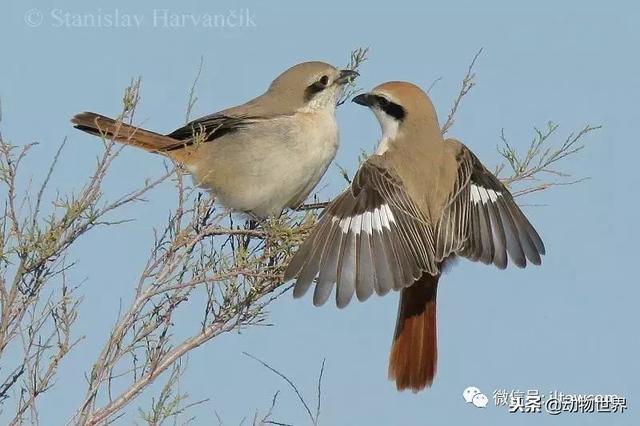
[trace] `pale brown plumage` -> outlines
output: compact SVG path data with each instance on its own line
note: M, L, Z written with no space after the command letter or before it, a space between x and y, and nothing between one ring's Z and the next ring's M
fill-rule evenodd
M335 115L335 107L345 84L357 75L355 71L341 70L322 62L306 62L291 67L275 79L265 93L244 104L200 118L166 135L134 127L95 113L87 112L74 116L71 121L80 130L167 156L186 166L197 185L209 190L227 207L262 217L277 215L286 207L297 207L317 184L335 155L338 144L338 130Z
M377 87L369 93L355 98L355 102L369 106L379 119L383 133L378 152L362 164L351 185L327 207L317 225L293 258L285 274L285 279L296 278L294 297L302 297L318 275L313 300L316 305L326 303L335 282L337 307L345 307L354 295L363 302L374 292L381 296L393 289L402 291L395 335L390 357L389 374L399 389L419 390L431 384L436 368L436 290L443 264L456 255L506 268L508 255L517 266L524 267L528 261L539 265L545 250L542 240L516 204L506 187L482 165L475 155L460 141L442 138L434 108L426 93L412 83L390 82Z

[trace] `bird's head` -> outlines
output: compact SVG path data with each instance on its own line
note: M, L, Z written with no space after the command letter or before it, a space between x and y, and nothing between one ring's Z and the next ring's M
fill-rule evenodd
M315 61L298 64L288 69L275 79L271 85L268 92L293 106L296 111L313 112L327 108L334 109L343 92L344 86L359 75L355 70L342 70L323 62Z
M370 108L380 123L383 139L392 140L396 138L400 132L413 127L433 128L433 122L437 127L437 117L432 103L428 96L420 87L408 82L393 81L381 84L367 93L360 94L352 99L353 102Z

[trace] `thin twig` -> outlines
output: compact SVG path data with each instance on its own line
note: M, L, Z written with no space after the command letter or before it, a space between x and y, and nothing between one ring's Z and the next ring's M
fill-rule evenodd
M295 384L285 375L262 360L252 355L247 352L243 352L244 355L256 361L280 377L293 389L299 400L305 409L310 419L315 426L317 423L317 419L315 419L309 407Z
M441 129L443 135L447 133L454 123L454 118L463 99L475 85L475 80L474 82L475 74L473 69L478 58L484 49L480 48L476 53L473 58L462 81L460 90L454 102L447 119Z

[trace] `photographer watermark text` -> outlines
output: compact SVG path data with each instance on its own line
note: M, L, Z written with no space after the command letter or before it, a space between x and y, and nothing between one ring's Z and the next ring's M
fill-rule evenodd
M36 27L47 26L53 28L116 28L129 29L152 28L164 29L195 28L229 29L238 28L249 28L257 26L255 16L250 9L232 9L224 12L186 13L168 9L153 9L143 13L139 12L135 13L118 9L107 10L101 9L79 12L57 8L46 11L35 9L27 10L24 15L24 23L30 27Z

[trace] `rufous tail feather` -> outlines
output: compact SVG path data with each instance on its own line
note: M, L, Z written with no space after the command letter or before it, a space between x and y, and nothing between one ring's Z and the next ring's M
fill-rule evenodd
M415 393L431 385L436 374L437 358L436 301L437 286L440 275L433 276L425 273L415 283L401 291L400 301L396 327L389 360L389 379L395 380L397 389L402 390L410 389Z
M102 115L91 112L84 112L74 116L71 120L75 128L91 134L107 138L122 143L138 147L148 151L161 153L169 149L175 148L180 142L172 138L150 131L123 123Z

